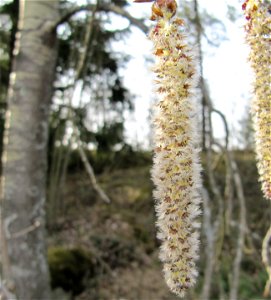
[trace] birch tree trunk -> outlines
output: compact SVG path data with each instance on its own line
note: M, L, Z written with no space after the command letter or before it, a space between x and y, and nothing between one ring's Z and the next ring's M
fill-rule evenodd
M44 207L46 195L47 149L48 127L48 117L50 102L52 95L52 86L54 75L57 48L54 26L58 18L58 8L59 0L42 1L20 0L20 9L19 30L16 35L16 43L14 61L11 75L8 99L8 110L5 137L5 152L3 158L3 221L2 225L6 252L4 274L4 279L13 281L15 295L20 299L31 300L35 299L44 300L50 299L49 273L46 256L45 235L45 218Z

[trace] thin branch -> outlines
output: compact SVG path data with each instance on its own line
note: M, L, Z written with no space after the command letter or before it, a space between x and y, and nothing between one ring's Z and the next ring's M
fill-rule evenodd
M35 220L35 222L31 225L17 232L12 234L8 239L15 239L23 236L35 230L39 227L40 227L41 224L39 220Z
M232 218L233 206L233 194L232 177L233 177L231 165L230 160L226 157L225 163L226 163L225 185L224 192L224 197L226 206L225 209L225 229L226 235L229 235L230 233L230 227L231 229L230 223Z
M25 235L34 230L38 228L41 224L39 220L35 220L33 224L27 227L20 230L20 231L13 233L10 232L9 228L12 222L13 223L17 218L18 220L18 216L17 214L13 214L7 218L6 219L3 227L5 236L7 240L18 238ZM1 297L0 299L1 300Z
M87 158L87 156L80 142L78 144L78 150L83 163L88 174L92 185L94 189L98 194L103 201L107 203L110 203L111 201L105 193L100 187L97 182L93 169L89 162Z
M81 75L83 72L84 66L86 62L88 50L89 50L90 41L92 36L94 25L94 23L96 19L96 13L98 8L99 2L99 0L97 0L97 2L92 11L92 13L88 18L88 24L84 38L84 44L83 50L80 54L78 59L75 77L74 82L75 83L79 80Z
M230 222L232 213L233 201L232 179L233 176L232 171L231 160L229 156L227 151L229 142L229 130L227 121L225 115L220 111L211 107L211 113L215 113L219 115L221 118L224 125L225 133L225 149L222 149L226 154L225 162L226 164L225 187L224 192L224 198L226 203L225 220L225 229L227 234L229 234L230 230Z
M51 182L57 182L58 189L55 194L53 198L54 202L59 204L57 208L56 203L55 207L51 206L54 212L63 205L60 202L60 197L63 185L65 181L65 175L67 168L71 145L73 142L77 144L79 152L81 159L90 178L91 183L94 189L97 193L101 199L107 203L110 203L110 199L100 187L97 182L93 169L88 160L84 150L82 147L80 137L80 133L75 121L76 112L72 105L72 100L74 96L76 84L80 78L82 74L87 63L87 59L89 54L89 50L91 42L93 30L93 24L95 20L97 11L98 11L99 1L97 1L96 5L87 5L87 7L91 8L91 12L88 14L86 22L87 23L85 32L83 33L82 38L83 49L75 59L77 59L77 64L75 69L75 73L71 83L68 87L68 94L66 97L68 100L68 104L61 104L60 107L66 107L68 110L67 121L70 121L73 129L73 133L72 137L70 137L68 145L68 150L65 157L61 161L62 167L57 174L57 179ZM81 107L81 97L78 105ZM78 7L74 13L79 12ZM56 187L52 185L52 190ZM72 11L69 16L72 17Z
M220 111L216 109L215 110L212 106L211 112L213 112L219 115L221 118L223 122L225 130L226 135L225 138L225 142L226 142L225 146L226 150L228 148L229 136L229 130L225 115Z
M98 184L92 167L88 160L87 156L82 146L82 143L80 139L80 133L74 121L75 114L73 109L72 111L71 99L74 97L70 97L70 104L69 117L73 125L74 129L74 135L76 142L78 146L78 150L82 161L89 176L92 185L94 189L98 194L103 201L109 204L111 201L104 191L103 191ZM88 22L89 24L86 31L84 39L84 51L82 51L80 57L79 55L76 71L74 82L74 86L79 79L84 67L84 64L87 58L87 51L90 41L93 30L93 25L95 18L96 13L98 10L99 5L99 1L97 1L97 4L93 6L92 14L89 18ZM81 97L80 100L79 106L81 103Z
M237 248L233 268L233 274L230 292L230 299L233 300L238 299L238 292L240 273L241 263L243 252L246 230L247 226L246 225L246 213L245 198L241 178L236 162L232 159L230 159L233 172L233 177L237 194L237 199L238 197L240 207L239 218L239 235L237 243Z
M233 300L237 299L239 283L241 262L242 258L244 245L245 241L245 234L247 233L246 212L245 199L243 187L241 177L236 163L230 152L227 149L227 147L222 147L218 142L214 143L219 147L225 152L226 156L226 163L227 169L226 183L230 186L231 177L233 178L234 184L236 190L240 208L239 219L239 234L237 242L237 247L236 254L233 267L233 275L231 283L230 294L230 299ZM226 141L226 146L228 145L229 133L228 127L227 123L226 118L223 113L219 111L212 108L212 112L216 113L221 117L224 124L226 135L225 139Z
M207 190L203 188L202 190L203 210L203 223L204 233L206 237L206 248L205 246L206 260L209 262L205 265L204 274L204 279L202 291L201 295L201 299L209 299L213 272L215 263L215 254L214 256L215 248L214 250L215 234L216 228L212 226L211 221L211 215L210 202L209 195Z
M267 280L263 295L266 299L267 298L270 296L271 286L271 255L270 251L271 239L271 225L263 241L262 248L262 259L267 271L268 275L268 280Z
M13 294L10 290L6 288L4 283L1 279L0 277L0 300L15 300L17 299L15 295L16 294Z
M7 237L8 227L4 226L4 222L3 218L0 218L0 222L1 244L1 263L2 265L0 277L1 276L7 280L11 280L12 277L11 272L10 262L10 258L8 254L7 243ZM2 217L2 206L0 209L0 214ZM1 291L0 294L0 299L2 300L1 295ZM1 285L1 279L0 281L0 287ZM2 291L2 294L4 294L4 291Z
M11 235L9 228L12 222L13 223L18 217L18 215L14 213L14 214L11 215L6 218L4 224L3 223L3 228L6 239L8 239L12 236Z
M210 295L212 279L212 275L214 271L217 260L221 252L224 235L224 221L223 214L224 210L223 199L214 175L214 171L212 167L213 156L212 151L212 146L214 143L211 120L211 101L203 79L202 86L202 90L205 101L207 116L206 123L209 127L209 131L205 133L208 138L208 143L206 156L207 172L208 179L210 184L210 188L215 198L218 202L218 212L215 216L214 220L211 224L211 215L214 214L210 208L210 205L208 199L208 194L203 194L204 215L205 233L208 245L208 250L206 252L206 262L204 276L204 281L201 295L201 299L209 299Z
M137 27L145 33L149 32L149 28L144 24L142 19L139 19L135 18L122 8L113 4L104 4L106 3L98 5L97 10L98 11L108 12L112 12L127 19L130 23L131 24ZM87 4L89 5L84 5L73 8L60 18L53 27L55 29L60 25L66 22L72 17L76 14L83 11L92 11L97 8L95 4Z
M104 5L106 4L102 5L101 10L108 12L112 12L127 19L130 23L131 24L137 27L147 34L149 30L149 28L143 23L144 19L139 19L135 18L122 8L118 6L111 4Z

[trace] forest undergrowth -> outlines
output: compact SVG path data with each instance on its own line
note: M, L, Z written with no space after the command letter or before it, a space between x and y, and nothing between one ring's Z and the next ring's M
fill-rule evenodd
M55 291L55 295L60 299L92 300L97 299L123 299L154 300L178 299L170 293L163 279L161 264L158 258L159 242L156 238L155 231L155 217L152 193L152 184L150 179L151 153L147 164L145 155L145 163L134 167L128 163L120 168L109 164L101 170L101 165L96 165L100 172L98 180L111 200L110 204L104 203L90 187L88 177L80 165L72 167L72 171L68 175L63 197L64 207L53 227L49 229L48 240L49 248L48 253L51 275L51 284ZM246 236L241 267L239 293L240 300L257 299L263 299L262 294L267 277L261 261L261 239L268 227L271 212L269 202L263 200L257 178L256 166L252 152L236 151L234 154L243 180L246 203L248 232ZM234 216L238 211L238 204L236 200L233 204L233 213L230 234L224 233L221 249L217 262L220 266L220 272L213 277L211 288L211 299L219 299L222 292L226 295L229 291L229 285L234 255L238 224L234 221ZM199 279L196 288L187 295L185 299L198 300L203 282L203 273L205 261L204 253L205 241L202 233L199 267ZM223 190L224 163L218 158L215 175L220 189ZM208 190L208 181L204 173L202 175L205 186ZM205 160L203 155L202 160L204 166Z

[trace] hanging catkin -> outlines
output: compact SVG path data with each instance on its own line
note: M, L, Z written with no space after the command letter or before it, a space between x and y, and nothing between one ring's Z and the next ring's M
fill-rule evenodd
M271 200L271 5L262 0L246 0L242 6L246 17L247 22L245 26L246 34L246 40L250 48L249 60L253 69L255 78L254 81L254 96L251 109L255 134L257 165L263 193L266 198ZM268 274L268 278L264 293L265 298L270 296L271 276L270 245L271 243L271 227L270 227L263 241L262 250L262 259Z
M243 5L247 21L245 28L246 32L246 40L250 48L249 60L253 69L255 78L254 81L254 96L251 109L252 113L255 132L256 149L257 161L257 165L263 192L265 197L271 199L271 5L264 4L264 1L252 0L247 0Z
M156 82L159 101L156 105L153 119L155 152L152 173L152 178L156 188L154 194L156 201L156 206L158 237L161 241L160 258L163 263L165 280L173 293L183 297L186 290L195 284L197 273L195 262L198 256L199 235L197 231L199 224L196 219L200 213L199 205L200 201L198 190L200 183L200 169L198 156L199 150L197 146L199 141L197 135L194 96L194 90L196 82L196 76L195 59L187 43L182 20L174 17L177 6L175 0L162 0L153 2L151 19L157 22L149 35L154 47L153 52L157 59L153 69L157 78ZM148 2L139 0L134 2Z

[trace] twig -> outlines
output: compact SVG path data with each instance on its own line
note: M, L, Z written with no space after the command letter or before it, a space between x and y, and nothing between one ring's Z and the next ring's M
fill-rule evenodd
M76 142L78 146L78 150L82 161L89 176L92 185L94 189L98 194L103 201L107 203L111 202L109 198L106 194L100 187L97 182L93 169L87 158L87 156L82 146L80 138L80 133L74 121L75 116L74 111L70 108L72 107L71 103L72 95L70 98L70 103L69 117L71 121L74 128L74 135ZM84 41L84 51L82 51L78 61L74 82L74 86L79 79L82 72L87 55L87 51L93 29L93 23L95 19L95 15L98 10L99 4L98 0L97 3L93 8L92 14L89 18L89 25L85 34Z
M135 18L122 8L113 4L108 4L104 3L99 5L98 4L97 11L112 12L127 19L130 23L131 24L137 27L145 33L149 32L149 28L142 22L142 19L139 19ZM89 5L84 5L73 8L60 18L57 22L53 27L55 29L60 25L66 22L73 16L78 13L82 11L86 11L90 10L91 11L97 8L95 4L87 4Z
M107 203L110 203L111 201L107 195L105 193L100 187L97 182L93 169L88 160L85 152L83 148L82 147L80 142L78 142L78 150L83 163L88 174L92 185L94 189L98 194L103 201Z
M11 232L10 234L9 228L10 224L14 222L18 217L18 215L14 213L14 214L11 215L7 217L6 218L3 224L3 228L6 239L9 239L11 236Z
M220 111L216 109L215 110L212 106L211 113L215 113L219 115L221 117L223 122L226 135L225 138L225 142L226 142L225 146L226 150L228 148L229 136L229 130L225 115Z
M7 240L18 238L24 235L25 235L39 227L40 227L41 224L39 220L35 220L33 224L15 233L10 233L9 227L18 217L18 215L17 214L13 214L7 218L6 219L4 223L4 233ZM1 300L1 297L0 299Z
M204 281L201 295L201 299L209 299L211 287L212 277L217 259L220 254L224 237L224 222L223 215L224 211L223 198L219 189L214 175L214 171L212 167L212 147L214 143L211 122L211 101L203 80L203 94L205 98L206 108L208 111L208 116L207 120L206 125L209 125L209 130L206 134L208 138L207 153L206 157L207 169L207 174L209 181L211 190L215 198L218 202L218 212L212 224L211 221L211 217L212 213L208 199L208 194L203 195L205 234L207 239L208 247L208 251L206 248L206 262L204 276Z
M216 228L212 226L211 221L210 199L209 198L208 192L207 190L203 188L202 190L203 208L203 223L204 231L206 238L206 248L205 246L206 260L209 262L205 265L204 274L204 281L201 295L201 299L209 299L210 293L211 283L215 262L214 257L214 250L215 232Z
M80 75L82 74L84 67L85 62L87 58L87 54L89 47L91 37L93 32L94 24L96 18L95 17L98 8L99 2L99 0L96 1L98 2L94 6L92 10L92 14L89 17L87 29L84 38L83 50L80 54L78 59L75 77L74 82L75 83L80 79Z
M267 298L270 296L271 284L271 255L270 251L271 237L271 225L263 241L262 248L262 259L267 271L268 275L268 279L266 283L263 295L266 299Z
M1 281L1 277L0 280L0 300L15 300L17 299L15 295L5 287L4 283Z
M39 220L35 220L33 224L17 232L12 234L8 239L15 239L23 236L33 231L39 227L40 227L41 224Z
M226 205L225 212L225 231L228 236L230 233L230 227L231 229L230 223L232 218L233 202L233 196L232 177L232 170L230 161L226 157L226 171L225 180L224 197Z
M219 143L215 142L216 145L221 148L222 151L225 151L226 157L226 164L228 167L228 171L227 171L229 178L226 177L226 181L229 186L230 184L230 178L232 177L234 182L240 207L239 228L239 235L237 243L237 247L236 254L233 267L233 276L231 282L230 295L230 299L233 300L237 299L240 273L240 269L245 239L245 235L247 231L246 216L246 212L245 199L241 177L239 173L237 165L234 159L231 154L231 152L227 151L227 148L223 148ZM222 112L215 110L219 115L221 117L225 127L226 135L226 146L228 143L228 136L229 132L227 124L226 118Z
M242 184L241 177L238 170L236 162L232 159L230 159L233 172L233 177L237 194L237 199L238 197L240 207L239 220L239 235L237 243L237 248L235 257L234 262L233 270L233 274L230 292L230 299L232 300L236 300L238 297L238 291L240 274L240 270L244 244L246 231L246 215L245 198Z

